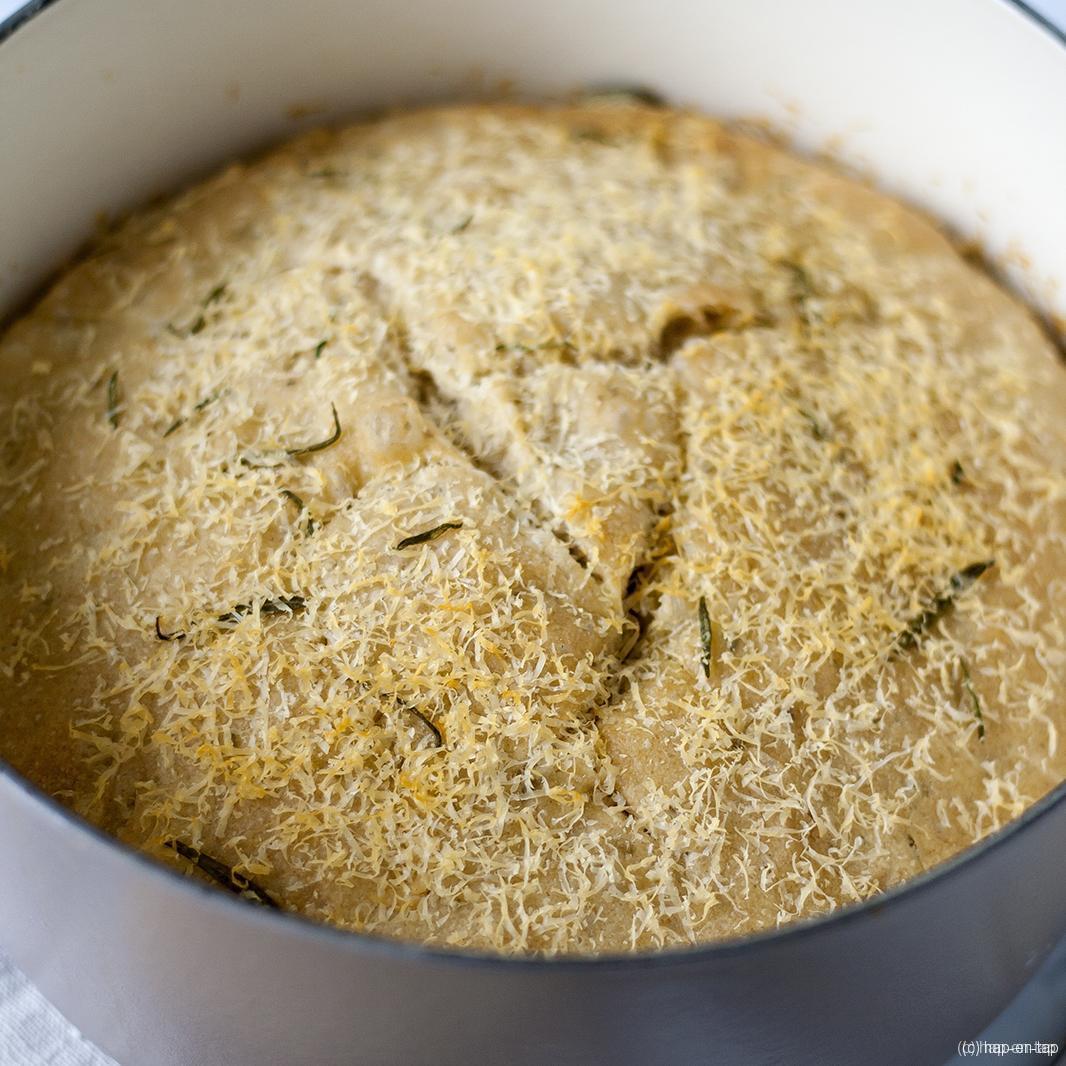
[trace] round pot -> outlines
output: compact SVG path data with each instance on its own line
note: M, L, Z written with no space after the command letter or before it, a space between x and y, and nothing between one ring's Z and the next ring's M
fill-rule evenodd
M809 150L825 146L984 245L1014 283L1050 316L1066 316L1066 43L1019 5L999 0L904 0L878 5L822 0L786 5L767 0L542 0L532 5L476 0L312 0L306 4L195 0L48 0L29 4L0 28L0 310L11 313L88 233L98 212L120 213L231 158L312 125L383 105L514 91L549 95L591 83L636 82L723 116L769 118ZM872 901L768 934L709 947L644 956L579 960L507 959L439 951L336 931L248 906L156 866L76 819L0 763L0 944L74 1023L126 1066L144 1064L521 1063L942 1063L1004 1008L1066 930L1066 786L1057 789L1011 826L943 866Z

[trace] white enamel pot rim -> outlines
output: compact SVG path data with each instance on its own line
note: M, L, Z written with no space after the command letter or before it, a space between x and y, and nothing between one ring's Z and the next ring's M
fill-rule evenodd
M882 124L843 156L985 246L1012 281L1049 317L1066 316L1066 242L1061 203L1066 180L1066 38L1013 0L897 0L892 4L703 0L543 0L534 5L482 0L310 0L299 8L257 0L183 0L33 0L0 26L0 121L8 154L0 164L0 314L13 308L78 244L101 207L115 214L299 128L281 117L285 103L325 96L328 122L361 105L462 95L428 68L450 48L453 70L480 54L525 64L517 83L537 96L625 76L729 117L764 115L788 123L789 103L752 85L748 68L774 38L784 66L815 39L823 52L786 72L806 90L796 143L812 150L848 119L840 78ZM638 955L542 959L446 950L342 931L247 905L164 868L86 824L0 762L0 938L16 960L88 1034L131 1061L183 1063L181 1009L201 1011L200 1051L239 1036L253 1049L225 1060L243 1065L283 1044L292 1061L314 1061L315 1039L329 1050L318 1061L337 1061L356 1036L383 1061L467 1062L500 1035L525 1041L514 1061L542 1062L540 1026L561 1018L557 1062L585 1062L602 1039L617 1063L652 1061L655 1021L675 1022L669 1062L693 1062L709 1037L721 1042L721 1061L751 1061L752 1048L779 1062L800 1017L852 1061L870 1024L902 1042L879 1050L880 1060L903 1063L946 1052L938 1011L954 1012L945 1024L985 1025L1066 930L1066 903L1054 881L1066 878L1066 782L1009 825L948 862L877 897L802 923L724 943ZM258 1003L276 987L298 997L302 981L314 1000L344 999L331 983L345 982L363 997L351 1018L317 1017L308 1048L301 1051L286 1027L304 1023L296 1004L269 1003L277 1030L257 1037ZM984 91L980 116L1007 147L986 144L972 130L946 146L965 101L990 76L1016 77L1020 66L1042 86L1062 87L1061 100L1049 106L1015 86L997 111L995 92ZM408 30L403 42L363 39L349 58L330 34L367 24ZM892 58L916 54L913 71L866 69L882 53ZM436 1025L438 1007L450 1024L442 1047L407 1021ZM887 974L908 1017L878 1008ZM748 1005L769 990L782 994L773 1013L755 1016ZM960 160L945 178L925 166L923 145L942 162ZM187 944L213 963L199 988ZM289 48L280 30L290 24L306 28L298 47ZM161 1029L173 1043L164 1052L149 1043ZM287 958L293 973L261 973ZM97 988L64 970L94 972ZM205 1015L223 998L230 1017ZM1011 252L1031 252L1032 275ZM604 61L585 47L602 36ZM844 38L864 54L840 56ZM811 1047L794 1060L820 1061ZM980 39L966 36L971 12ZM912 1033L917 1015L930 1032ZM713 51L714 71L698 66ZM687 33L685 18L707 33ZM412 987L425 1002L406 1001Z
M587 958L514 958L479 952L437 949L365 934L341 931L289 914L251 908L196 881L178 875L77 817L0 760L0 773L59 820L96 839L101 846L117 850L143 874L176 882L182 890L202 896L204 905L233 909L254 921L301 923L307 935L322 938L341 950L381 952L502 968L581 968L611 966L656 967L707 955L726 955L743 952L760 943L813 936L826 926L850 922L892 905L895 900L923 891L930 883L947 881L968 865L977 862L1066 801L1066 782L1049 792L1014 821L948 861L870 899L809 920L793 923L780 929L707 945L651 953ZM30 0L0 24L0 45L42 11L62 0ZM1066 49L1066 34L1020 0L995 0L1017 8Z

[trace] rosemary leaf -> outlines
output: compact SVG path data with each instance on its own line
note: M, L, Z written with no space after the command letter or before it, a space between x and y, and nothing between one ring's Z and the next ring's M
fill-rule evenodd
M317 527L315 522L302 498L294 492L288 489L281 489L281 496L293 503L301 514L306 512L307 516L306 532L308 536L312 535L315 531Z
M436 539L447 531L462 528L462 521L452 521L443 523L425 531L403 538L396 546L396 550L400 550L425 543Z
M186 633L183 631L176 631L169 633L165 633L161 627L161 616L157 615L155 619L155 633L158 639L162 641L170 641L175 640L180 641L186 639Z
M113 429L117 429L119 422L119 408L120 402L118 380L118 370L115 370L109 377L107 385L107 419Z
M979 739L985 739L985 728L982 708L979 699L973 686L969 669L965 660L959 660L962 669L964 686L972 702L973 713L977 723L977 731Z
M582 94L591 99L630 101L643 104L649 107L661 108L665 106L665 99L661 94L645 86L638 85L607 84L600 86L592 86Z
M202 306L207 307L221 299L226 292L227 286L224 282L215 286L208 294L204 300Z
M313 355L315 360L319 359L324 349L328 343L328 339L323 339L317 343L313 350Z
M934 598L928 606L910 621L897 637L897 646L903 649L912 649L917 645L920 637L951 609L959 595L965 591L987 571L994 563L994 559L970 564L951 577L948 591Z
M800 302L807 299L811 294L812 290L810 275L802 265L792 260L783 260L782 265L787 269L791 276L791 283L793 298Z
M465 231L473 221L473 214L469 214L455 226L451 230L450 232L453 236L459 234Z
M275 900L251 878L237 872L233 868L198 849L177 840L164 841L164 846L169 848L194 865L218 884L239 897L253 903L273 909L280 909Z
M826 440L826 434L821 424L813 413L806 409L802 409L800 412L809 425L812 436L818 441L822 441Z
M525 353L530 353L542 351L559 351L576 352L576 347L569 341L564 340L560 341L551 341L534 345L528 345L521 343L504 343L500 342L495 345L495 351L499 352L510 351Z
M698 611L701 647L700 665L705 677L710 680L713 651L713 629L706 602L705 597L701 595L698 602Z
M425 715L414 707L402 702L398 703L402 709L417 717L431 732L435 740L435 747L439 748L443 747L444 742L441 730Z
M342 432L335 404L331 403L334 431L325 439L309 445L287 449L286 454L291 457L296 457L317 452L328 448L339 440Z
M590 142L609 146L612 142L609 136L602 130L591 128L582 128L574 131L573 138L577 140Z
M202 411L211 404L218 400L221 394L221 388L217 388L211 393L196 403L193 407L193 413L198 413ZM173 421L163 434L164 438L168 437L188 421L189 416L181 415Z
M642 638L644 630L643 622L640 615L635 611L629 610L625 619L622 639L617 654L619 661L624 662L630 657Z
M166 329L176 337L183 338L200 333L206 326L206 319L202 312L183 330L168 322ZM227 290L227 283L220 283L210 290L201 303L201 307L206 308L220 300Z
M950 474L950 479L953 485L961 485L965 479L965 472L960 462L956 459L952 466Z
M291 596L282 596L275 598L269 598L261 602L259 610L262 615L293 614L303 610L307 603L303 596L298 594ZM253 612L255 606L250 603L239 603L231 611L217 617L219 622L236 624L244 617Z

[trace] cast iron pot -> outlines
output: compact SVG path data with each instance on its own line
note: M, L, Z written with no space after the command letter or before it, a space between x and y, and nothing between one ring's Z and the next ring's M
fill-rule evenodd
M478 0L312 0L298 5L264 0L48 0L29 4L0 28L0 308L10 312L71 252L101 210L117 213L310 122L324 122L381 104L499 93L501 78L534 95L617 81L645 84L719 114L768 118L791 129L800 145L814 149L834 135L836 152L982 242L1015 284L1050 315L1066 309L1066 221L1066 46L1029 12L1004 0L896 0L891 4L706 0L541 0L531 5ZM1002 1010L1066 931L1066 786L1054 791L1014 824L943 867L863 905L772 933L707 948L625 958L517 960L430 950L336 931L248 906L158 867L78 821L0 762L0 944L72 1021L125 1066L294 1064L639 1063L942 1063Z

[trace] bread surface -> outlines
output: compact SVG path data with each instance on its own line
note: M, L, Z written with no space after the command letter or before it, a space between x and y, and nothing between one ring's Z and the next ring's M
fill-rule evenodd
M229 864L287 908L346 927L452 946L544 953L645 950L736 936L863 899L946 858L1011 820L1066 776L1060 733L1066 713L1066 373L1028 312L966 261L928 221L876 191L692 113L605 100L571 107L467 106L410 113L302 138L126 221L2 337L0 584L6 604L0 753L44 788L124 840L186 870L175 841Z

